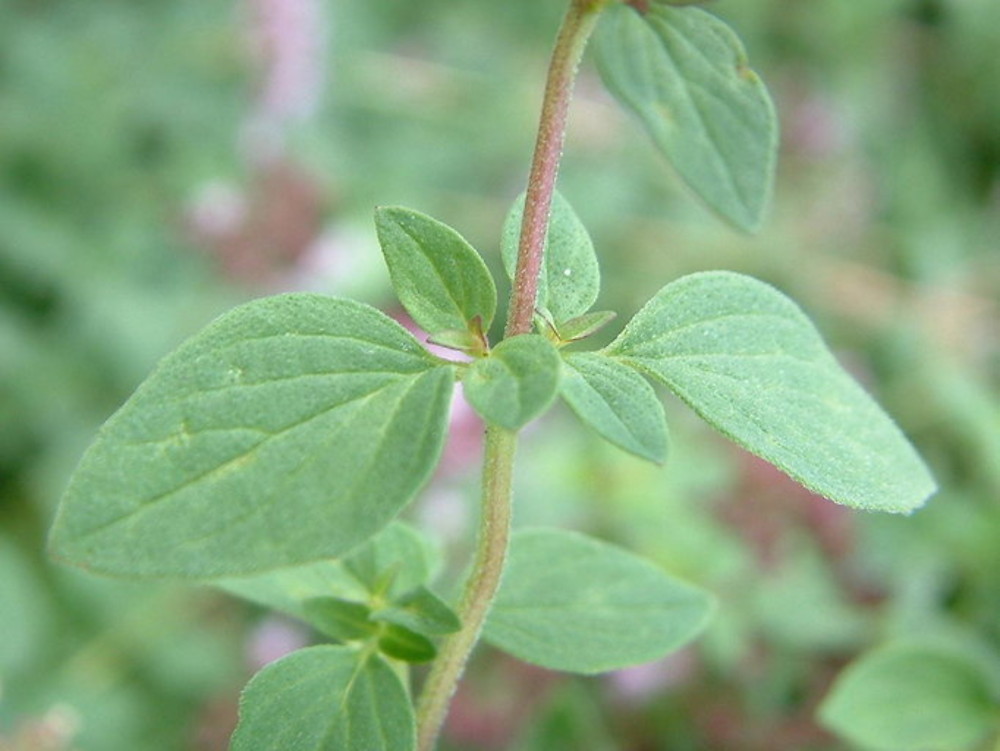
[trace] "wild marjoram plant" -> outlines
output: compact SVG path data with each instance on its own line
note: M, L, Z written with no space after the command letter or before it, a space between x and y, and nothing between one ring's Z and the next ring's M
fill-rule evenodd
M664 462L667 446L666 418L650 380L671 390L722 433L812 490L836 502L864 509L909 513L936 489L930 473L895 425L838 364L800 308L771 286L735 273L715 271L689 275L664 286L603 350L578 353L567 348L611 321L612 313L589 311L600 291L598 266L591 239L566 200L554 192L573 78L592 31L601 75L611 92L637 116L689 187L723 218L745 231L756 228L769 201L777 141L774 107L733 32L717 18L684 2L572 0L555 44L526 196L516 203L503 230L503 261L513 285L505 336L493 344L486 337L498 304L495 285L479 255L457 232L422 213L395 207L376 210L375 226L396 293L413 320L436 342L473 356L468 364L439 359L387 315L359 302L314 294L286 294L250 302L224 314L168 356L98 433L69 483L50 541L55 556L96 572L141 577L184 577L207 582L303 619L335 643L304 648L266 667L246 686L231 749L301 751L432 750L469 653L480 638L521 659L555 670L592 674L653 660L693 640L710 617L712 597L622 549L571 531L538 528L510 532L512 470L519 431L561 397L587 426L612 443L651 462ZM486 423L481 523L475 560L456 609L431 590L428 545L419 531L394 519L427 481L441 456L454 382ZM407 684L409 663L433 662L414 707Z

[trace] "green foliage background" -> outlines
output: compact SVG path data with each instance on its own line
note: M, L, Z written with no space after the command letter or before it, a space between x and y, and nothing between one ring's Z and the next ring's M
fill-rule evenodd
M565 408L530 430L519 473L517 522L558 524L601 534L712 590L720 600L716 621L697 646L662 664L612 677L579 679L539 672L481 649L456 704L448 742L453 749L860 749L820 728L813 712L846 662L886 642L913 641L969 656L1000 683L1000 330L1000 96L1000 6L993 0L754 0L719 0L710 9L731 22L774 95L784 130L775 204L759 235L745 238L722 226L682 188L633 122L614 105L588 64L579 84L560 187L594 235L606 286L597 306L627 318L664 283L684 273L720 267L753 274L785 290L809 312L836 352L897 419L931 464L943 491L910 519L860 514L821 501L709 433L677 403L667 403L672 435L665 469L652 468L589 436ZM500 271L500 227L525 178L548 49L563 5L555 0L318 3L327 29L318 107L281 128L275 160L261 159L259 115L267 74L248 37L252 3L0 0L0 749L224 749L256 645L282 623L216 593L104 580L48 562L44 538L65 480L93 432L166 352L221 311L245 299L292 287L347 294L388 309L391 296L371 217L374 205L410 205L456 227ZM441 475L420 508L458 561L465 550L448 531L467 520L477 485L473 463Z

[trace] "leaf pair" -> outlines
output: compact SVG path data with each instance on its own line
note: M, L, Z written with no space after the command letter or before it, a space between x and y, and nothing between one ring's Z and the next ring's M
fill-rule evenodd
M386 655L408 662L422 662L433 658L437 651L429 638L453 632L461 626L456 615L427 586L432 570L431 550L425 537L413 527L396 521L345 557L277 570L250 577L216 579L213 584L233 594L302 619L327 636L342 642L373 642Z
M345 644L302 649L264 668L250 681L241 698L239 723L231 745L234 751L294 748L303 751L326 751L330 749L377 749L404 751L414 748L414 716L407 688L387 658L419 663L433 658L437 651L430 638L457 630L460 624L454 613L428 589L434 557L426 538L410 526L396 522L344 558L274 571L253 577L218 580L212 583L230 592L303 619L322 633Z

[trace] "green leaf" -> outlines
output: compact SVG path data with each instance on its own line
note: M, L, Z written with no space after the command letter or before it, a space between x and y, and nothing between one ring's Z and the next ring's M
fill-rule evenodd
M430 580L435 557L429 541L421 532L410 525L396 520L349 554L346 559L329 560L274 570L254 576L217 579L210 584L240 597L309 621L302 606L307 600L333 596L358 601L368 599L381 578L391 573L392 579L387 594L404 593ZM349 560L351 565L349 570L345 565Z
M596 301L600 288L600 272L593 244L586 229L566 199L557 192L553 197L550 220L544 251L543 268L539 278L536 308L549 311L557 324L585 313ZM514 281L525 198L523 194L515 203L505 222L502 235L502 258L508 277Z
M990 695L987 679L977 667L960 656L935 647L912 644L898 644L874 651L851 665L840 676L818 711L824 725L852 742L877 751L896 751L903 749L926 751L949 751L971 748L997 725L997 707Z
M525 334L503 340L485 357L474 361L463 377L464 394L471 405L486 421L515 431L545 411L552 403L558 392L561 368L561 359L553 344L539 334Z
M396 522L372 539L352 552L343 559L345 569L364 585L369 593L377 593L384 584L388 584L387 590L379 593L391 596L409 591L429 580L434 562L433 552L426 536L410 525Z
M744 49L735 33L719 19L697 8L671 8L656 4L642 15L626 5L612 4L604 10L594 41L598 67L606 86L624 106L638 116L651 136L689 186L714 210L738 227L749 231L758 228L770 199L777 149L777 117L765 86L749 66Z
M420 663L432 661L437 656L437 649L429 639L404 627L392 624L383 627L383 632L378 641L379 650L390 657L410 663Z
M562 342L572 342L584 339L595 333L616 318L617 314L612 311L597 311L572 318L560 324L556 331L559 338Z
M488 329L495 313L497 298L494 282L480 255L452 228L426 215L402 207L381 207L376 210L375 219L378 236L396 294L415 322L431 335L441 332L467 330L471 321L479 316L482 329Z
M270 571L258 575L243 577L222 578L211 581L211 585L219 588L231 594L257 604L307 620L304 605L309 600L322 597L336 596L359 600L366 598L367 592L352 575L345 571L340 560L328 560Z
M436 595L426 587L420 586L407 593L388 606L372 613L370 617L374 620L396 624L423 635L441 635L455 632L460 628L461 622L456 614Z
M497 598L489 614L484 633L485 640L523 660L551 669L590 674L608 671L656 659L692 640L706 624L713 604L710 597L703 591L673 578L653 564L622 549L573 532L548 528L517 531L512 538L509 561Z
M427 480L441 453L453 381L453 368L432 358L404 328L373 308L351 301L309 294L291 294L250 302L224 315L167 357L101 430L72 477L50 540L55 555L99 572L137 575L210 577L245 574L336 556L361 542L386 525Z
M340 641L364 640L373 635L378 629L377 624L369 620L370 608L363 603L332 597L321 597L304 601L302 608L306 620L323 634Z
M231 751L408 751L415 747L415 720L407 692L400 679L383 659L375 654L367 657L353 648L337 646L317 646L298 651L266 667L249 682L241 697L239 722L231 742Z
M603 355L592 353L571 353L564 358L565 369L560 394L582 421L611 443L642 458L659 463L665 462L667 447L667 426L663 408L654 390L646 380L633 369Z
M765 459L813 491L839 503L874 510L908 512L920 506L936 488L929 471L893 422L838 364L807 317L792 301L767 284L732 272L705 272L684 277L664 287L634 318L606 351L660 380L717 429L748 450Z

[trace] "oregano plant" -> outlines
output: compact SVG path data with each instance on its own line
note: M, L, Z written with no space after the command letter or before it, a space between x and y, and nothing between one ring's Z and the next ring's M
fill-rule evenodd
M903 513L919 508L936 488L928 470L893 422L838 364L805 314L777 288L726 270L695 273L666 284L602 350L577 345L615 319L613 312L592 310L601 288L597 254L582 221L555 187L574 78L589 38L607 89L637 117L688 188L723 219L743 231L758 228L769 204L778 136L774 107L734 32L715 16L686 2L571 0L554 48L528 185L502 228L502 261L512 286L504 334L494 342L487 336L498 310L497 287L481 256L455 229L402 206L376 209L375 227L396 296L430 341L464 353L468 361L442 360L388 315L360 302L314 294L286 294L248 302L223 315L170 354L101 429L70 480L50 537L53 555L98 573L140 577L181 577L207 583L303 620L328 640L266 666L243 691L234 751L431 751L471 650L481 639L523 660L555 670L593 674L654 660L696 639L714 611L711 595L620 547L572 531L544 528L511 530L512 477L519 431L562 399L586 427L627 452L657 464L668 458L667 422L655 386L671 391L720 432L817 493L849 507ZM429 479L442 454L452 393L457 382L486 425L480 532L462 595L452 602L434 590L434 551L421 531L397 519ZM410 686L410 665L431 664L422 685ZM845 703L836 699L826 712L835 719Z

